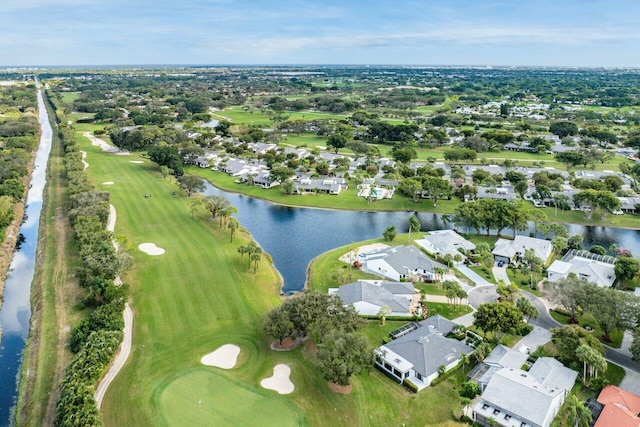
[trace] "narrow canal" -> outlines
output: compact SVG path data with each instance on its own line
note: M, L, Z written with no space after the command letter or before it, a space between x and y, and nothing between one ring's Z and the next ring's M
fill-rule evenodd
M39 83L36 80L39 118L41 129L40 143L36 153L35 164L26 201L25 219L18 232L24 236L24 241L15 253L11 263L8 278L5 284L3 305L0 311L0 327L2 331L0 342L0 427L12 425L12 411L16 402L18 378L22 356L29 330L30 311L30 293L35 267L35 258L38 239L38 231L43 200L43 194L46 181L46 170L52 142L52 130Z

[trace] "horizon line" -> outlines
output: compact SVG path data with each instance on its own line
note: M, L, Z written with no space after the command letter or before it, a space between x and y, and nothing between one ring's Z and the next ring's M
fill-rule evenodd
M516 69L616 69L639 70L640 66L618 66L596 65L532 65L486 64L412 64L390 63L356 63L352 64L330 63L264 63L230 64L200 63L150 63L146 64L71 64L53 65L49 64L29 65L0 65L0 70L23 69L39 70L69 68L81 69L94 68L152 68L156 67L165 68L227 67L240 68L262 67L271 68L294 67L305 67L328 68L336 67L345 68L386 68L392 67L407 68L481 68L490 69L494 68L503 69L507 68Z

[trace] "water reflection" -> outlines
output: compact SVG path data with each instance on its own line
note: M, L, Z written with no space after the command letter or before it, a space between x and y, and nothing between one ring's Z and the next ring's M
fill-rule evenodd
M22 354L29 330L30 311L30 291L34 273L36 246L38 239L38 228L44 188L46 183L46 166L51 147L52 133L42 95L38 86L38 98L39 120L41 127L41 135L40 144L36 153L35 164L27 197L26 219L21 226L19 231L24 237L19 249L15 253L11 263L9 275L5 283L4 300L0 314L0 327L2 331L0 350L0 426L10 425L10 415L17 393L17 378Z

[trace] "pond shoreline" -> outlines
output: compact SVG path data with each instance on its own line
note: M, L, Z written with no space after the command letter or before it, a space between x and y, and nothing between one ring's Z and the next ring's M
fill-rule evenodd
M334 211L359 212L405 212L428 213L442 215L453 215L455 212L441 212L423 208L426 206L417 204L415 209L395 209L377 208L374 203L368 208L344 208L337 206L329 207L325 206L303 205L292 203L287 203L265 196L252 194L242 191L239 185L229 186L221 183L217 180L203 174L196 174L207 181L213 186L220 190L262 200L280 206L292 208L316 209ZM593 227L603 227L610 228L629 229L633 230L640 229L640 216L636 217L637 225L614 225L608 224L604 221L577 221L555 216L547 218L549 222L555 222L567 225L579 225ZM288 197L317 197L313 195L292 195Z

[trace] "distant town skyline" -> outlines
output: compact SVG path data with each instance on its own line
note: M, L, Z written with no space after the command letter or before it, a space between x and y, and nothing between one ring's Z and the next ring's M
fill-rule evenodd
M358 64L542 66L595 67L640 67L640 55L637 50L640 40L640 3L629 0L531 0L524 2L502 0L400 1L363 0L345 1L265 0L261 1L207 0L157 0L150 2L134 0L4 0L0 4L0 66L171 64L228 64L241 65L264 64Z

